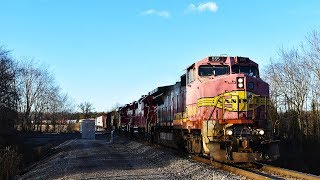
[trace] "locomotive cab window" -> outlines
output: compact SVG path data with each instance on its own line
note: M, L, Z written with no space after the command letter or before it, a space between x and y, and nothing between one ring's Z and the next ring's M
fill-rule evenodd
M232 68L232 73L238 74L239 73L243 73L247 75L255 77L259 77L259 72L257 67L253 66L245 66L233 65Z
M203 65L199 66L199 76L213 76L211 75L217 76L222 75L229 74L229 66L213 65Z
M195 72L194 74L195 70L194 68L190 68L189 70L188 68L187 77L187 84L188 84L194 81L195 79Z

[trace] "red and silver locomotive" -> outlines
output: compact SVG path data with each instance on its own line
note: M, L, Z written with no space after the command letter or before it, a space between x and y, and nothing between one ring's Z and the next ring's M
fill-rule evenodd
M159 87L145 95L128 108L128 105L120 108L119 124L127 127L126 129L133 134L150 139L155 142L174 147L184 147L190 152L197 154L203 154L209 156L213 160L227 162L248 162L266 160L276 160L279 156L278 141L273 139L271 122L267 115L268 109L269 87L267 83L260 79L258 65L247 57L241 57L210 56L195 63L188 67L185 74L181 77L181 81L173 85Z

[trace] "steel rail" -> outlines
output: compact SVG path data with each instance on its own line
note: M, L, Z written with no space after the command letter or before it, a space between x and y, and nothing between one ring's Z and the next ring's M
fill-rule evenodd
M267 180L272 179L285 179L287 178L282 176L287 176L299 179L314 180L320 180L320 176L304 173L299 172L282 168L272 166L260 163L251 163L259 166L259 168L255 168L255 170L250 170L250 169L233 166L215 161L210 161L209 159L201 157L195 155L185 154L185 156L191 156L191 159L208 165L216 167L216 168L235 173L236 174L244 176L250 179L256 179L260 180L263 179ZM280 175L267 174L268 171L272 173L278 174ZM165 146L158 145L156 146L163 147ZM152 145L156 145L157 144L149 143ZM171 147L170 150L172 150Z
M228 165L219 162L213 161L209 161L211 160L200 157L192 155L191 158L196 161L210 165L223 170L235 173L236 174L244 176L251 179L255 179L259 180L263 179L267 180L274 179L272 178L252 172L242 169Z
M290 176L295 178L311 180L320 180L320 176L313 175L311 174L303 173L295 171L282 168L276 167L269 165L259 163L255 163L255 164L263 166L260 169L260 170L269 171L273 172L278 173L281 175Z

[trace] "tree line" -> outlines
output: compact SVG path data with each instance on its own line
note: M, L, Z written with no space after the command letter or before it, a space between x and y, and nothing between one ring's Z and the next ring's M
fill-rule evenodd
M11 57L10 51L6 50L2 45L0 48L0 122L0 128L2 132L12 129L19 129L25 131L33 131L40 130L42 124L42 120L49 120L54 125L58 120L70 117L70 114L74 112L75 107L68 95L62 92L61 88L57 84L53 75L49 70L47 66L41 64L31 58L27 58L20 60L16 60Z
M17 73L16 69L16 65L9 56L9 52L4 49L4 48L0 46L0 135L4 133L7 133L7 127L12 127L17 116L18 100L18 92L16 86L17 82L16 81Z
M269 114L275 126L275 128L279 130L279 135L282 141L289 143L298 151L303 151L303 145L308 144L320 143L320 82L320 31L315 30L306 35L305 39L299 46L288 49L280 48L278 52L278 57L272 60L271 64L267 66L264 79L270 84L270 99L271 101Z

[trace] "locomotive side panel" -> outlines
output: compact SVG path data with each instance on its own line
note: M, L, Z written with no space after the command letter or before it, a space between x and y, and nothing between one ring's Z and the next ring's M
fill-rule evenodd
M182 87L180 82L178 82L174 85L170 86L170 88L161 95L162 100L163 98L163 102L162 104L158 104L157 109L157 113L158 125L163 126L173 126L173 121L174 121L177 114L182 114L184 110L183 106L184 100L183 91L181 91Z

